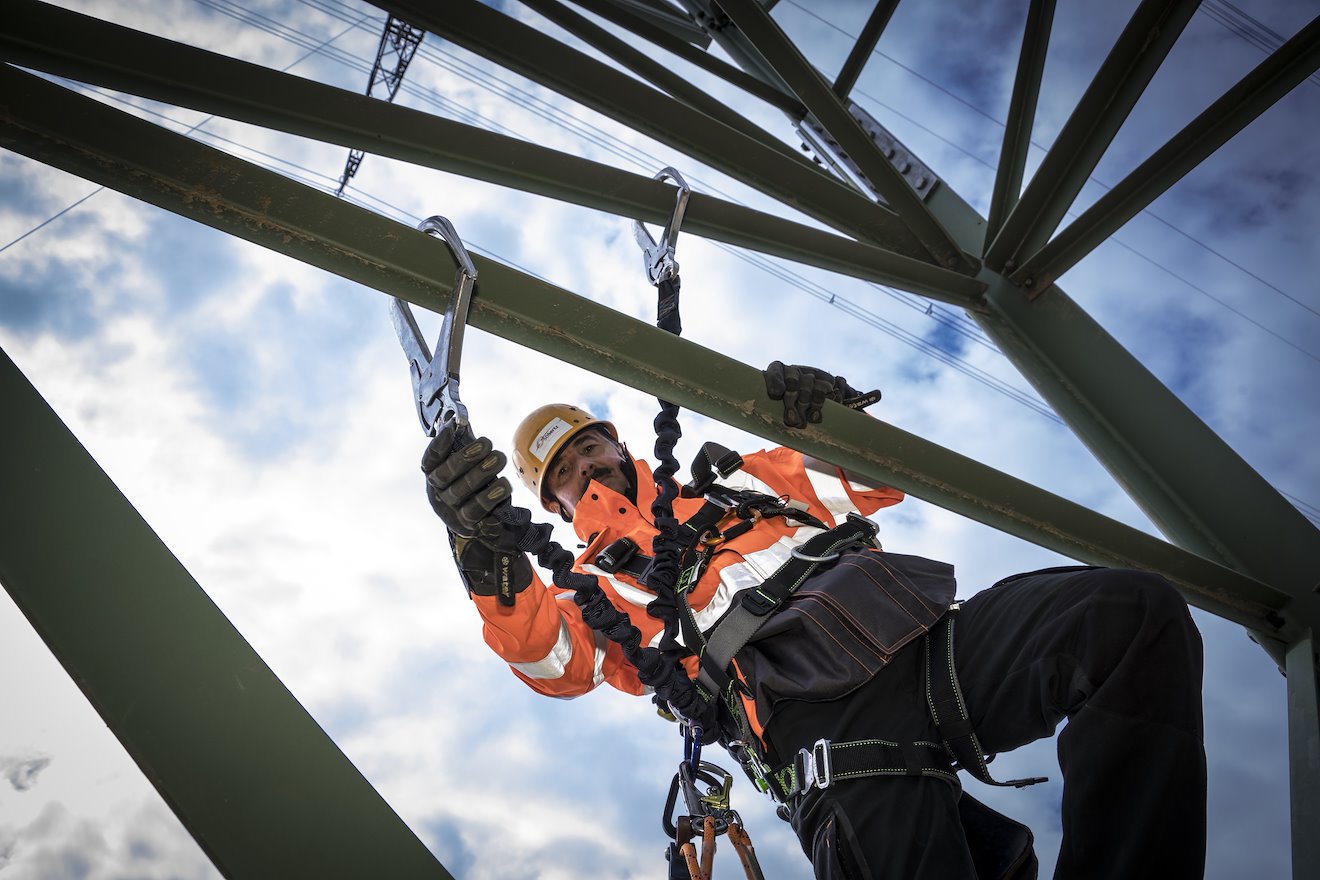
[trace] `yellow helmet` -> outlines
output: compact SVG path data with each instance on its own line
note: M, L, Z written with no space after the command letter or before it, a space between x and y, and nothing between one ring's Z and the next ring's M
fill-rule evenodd
M538 408L523 419L514 432L512 457L516 471L523 484L545 504L541 489L547 467L557 452L575 436L585 429L597 425L602 426L615 441L619 435L611 422L600 420L579 407L566 404L550 404Z

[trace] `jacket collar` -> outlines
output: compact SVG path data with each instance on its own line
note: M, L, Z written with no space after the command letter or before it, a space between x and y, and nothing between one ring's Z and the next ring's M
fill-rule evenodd
M588 542L599 533L611 528L617 530L622 519L638 517L650 522L649 512L657 494L653 473L648 463L642 460L634 459L636 469L637 499L636 505L625 496L593 480L589 484L574 513L573 526L579 538Z

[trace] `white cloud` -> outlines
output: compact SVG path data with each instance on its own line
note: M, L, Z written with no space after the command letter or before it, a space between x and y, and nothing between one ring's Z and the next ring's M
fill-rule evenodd
M423 493L417 465L424 442L411 410L408 381L380 296L107 191L0 256L0 299L41 279L27 323L0 309L0 342L239 630L448 868L461 877L654 876L663 869L658 815L681 744L644 702L605 692L563 704L527 692L486 648ZM1145 529L1146 521L1068 432L966 377L937 367L893 339L707 243L680 238L687 337L749 363L815 361L886 393L875 413L901 427ZM216 874L7 598L0 605L0 662L17 708L0 722L0 755L51 760L27 791L0 791L0 866L15 876L211 877ZM1303 405L1316 368L1262 334L1111 246L1069 274L1067 289L1270 479L1315 503L1318 462L1296 455L1316 413ZM650 321L654 305L626 221L370 156L354 183L412 215L448 214L467 240L608 306ZM1284 749L1242 748L1283 735L1283 681L1238 628L1199 614L1208 649L1206 690L1214 876L1235 877L1231 853L1270 850L1286 861ZM1271 178L1244 171L1295 167L1287 119L1304 119L1316 98L1305 92L1236 140L1212 175L1190 177L1157 205L1159 214L1285 289L1314 274L1315 180L1302 177L1285 200ZM616 421L636 454L650 454L651 398L475 330L464 353L463 392L477 428L503 446L522 414L548 398L585 402ZM1011 572L1056 563L1058 557L914 499L880 517L886 546L955 561L965 595ZM951 66L949 24L976 32L996 25L929 5L903 4L884 48L936 79L1006 107L1004 66L1016 63L1011 39L974 70ZM1217 293L1225 292L1269 326L1313 346L1312 319L1154 222L1136 221L1119 235ZM188 3L158 9L96 2L87 11L280 68L305 51ZM408 82L437 89L546 143L649 173L686 160L638 135L626 139L652 154L630 164L427 62L414 65ZM994 156L1000 133L955 100L873 58L859 86L981 156ZM4 153L0 180L10 181L0 221L5 242L92 188L90 184ZM1063 9L1037 139L1048 143L1105 47ZM788 828L740 781L734 791L769 876L804 879L810 873ZM972 202L988 193L989 170L900 119L892 126ZM337 178L345 151L218 121L206 127ZM1033 824L1044 860L1058 848L1057 781L1043 792L986 792L986 801ZM928 318L855 281L790 267L920 337L936 332ZM762 441L685 413L684 464L707 437L748 450ZM320 36L341 27L303 4L264 5L261 10ZM1220 180L1231 180L1236 215L1259 215L1259 226L1230 225L1207 212ZM1056 775L1048 741L1001 759L1004 767ZM1026 387L997 355L970 344L963 357L980 368ZM362 76L317 59L297 68L360 90ZM814 23L813 42L837 65L848 49L838 34ZM820 6L818 14L857 30L860 10ZM743 194L721 175L695 169L690 178ZM1200 326L1216 349L1198 353L1185 331ZM368 58L375 38L358 33L349 42ZM1133 149L1158 126L1139 117ZM1261 431L1285 413L1297 429ZM807 22L783 3L775 16Z
M50 756L42 754L22 754L8 756L0 755L0 774L10 783L14 790L20 792L29 790L36 784L41 773L51 762Z

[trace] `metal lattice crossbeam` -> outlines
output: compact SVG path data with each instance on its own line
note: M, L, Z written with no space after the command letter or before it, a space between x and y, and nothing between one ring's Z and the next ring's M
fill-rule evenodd
M1025 161L1053 15L1053 0L1031 0L989 219L981 217L944 183L916 194L843 100L897 4L881 0L833 85L820 75L758 2L680 0L687 14L659 0L584 0L580 5L677 54L691 57L714 38L742 69L708 59L701 66L821 131L820 146L876 188L886 205L802 159L765 131L648 62L645 55L553 0L527 3L653 83L651 87L474 0L455 0L441 8L414 0L380 0L376 5L713 166L837 230L827 233L694 194L684 230L899 287L964 307L1168 536L1168 544L859 413L831 412L827 427L788 434L780 425L754 369L488 260L479 260L482 294L473 302L472 324L770 439L788 444L1010 533L1087 562L1148 568L1173 578L1192 603L1246 626L1288 673L1294 828L1305 830L1320 822L1320 749L1314 635L1320 624L1320 599L1313 590L1320 533L1052 281L1320 65L1320 20L1311 23L1060 233L1059 223L1197 7L1188 0L1143 0L1035 174L1023 184ZM0 56L13 63L650 221L666 220L673 190L656 181L24 0L15 0L0 36ZM0 145L419 305L439 310L448 294L453 260L426 236L6 66L0 76ZM222 782L219 773L188 774L174 756L180 745L144 740L112 709L115 683L71 645L79 633L67 607L47 602L37 582L53 575L70 586L76 575L44 569L29 540L9 539L0 548L0 573L12 594L167 798L179 805ZM0 368L5 405L39 427L5 442L26 445L40 432L61 433L8 362ZM224 871L239 856L217 826L236 818L184 809L179 814ZM6 450L4 467L42 454L74 463L86 454L63 440ZM1293 862L1299 874L1320 861L1320 840L1295 832ZM197 622L239 659L241 636L201 613ZM390 829L392 812L359 791L350 806ZM298 715L294 698L272 686L269 711ZM236 733L232 752L207 757L223 765L254 744ZM150 530L129 520L130 537L148 547ZM35 506L34 496L13 494L4 503Z

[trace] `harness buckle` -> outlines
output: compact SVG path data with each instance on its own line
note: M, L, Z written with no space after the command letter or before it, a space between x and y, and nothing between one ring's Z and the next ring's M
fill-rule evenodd
M741 605L753 614L759 617L765 616L779 606L779 601L767 596L759 589L748 589L741 593L742 598Z
M606 547L596 556L595 565L610 574L616 573L638 552L639 548L635 541L623 536Z
M810 750L800 748L795 763L795 772L797 787L795 794L804 794L813 788L826 789L832 784L832 768L829 749L830 740L823 738L816 741Z

